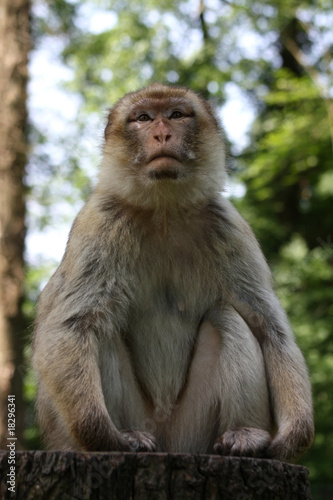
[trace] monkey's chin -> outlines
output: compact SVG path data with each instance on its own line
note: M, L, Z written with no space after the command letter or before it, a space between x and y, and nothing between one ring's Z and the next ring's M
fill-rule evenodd
M160 157L154 159L149 165L148 175L150 179L157 180L169 179L170 180L177 180L179 176L180 172L179 167L179 162L173 157L164 156Z

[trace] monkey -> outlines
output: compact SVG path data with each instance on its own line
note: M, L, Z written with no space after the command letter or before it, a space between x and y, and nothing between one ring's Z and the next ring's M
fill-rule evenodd
M37 415L47 446L52 449L79 451L108 451L190 453L261 457L290 461L306 451L313 441L314 433L311 389L305 360L295 341L288 319L275 293L270 270L252 230L223 192L226 175L226 158L224 133L216 112L209 102L188 88L155 83L136 92L127 94L112 107L108 116L99 175L95 188L73 223L62 261L39 297L33 344L33 364L38 384Z

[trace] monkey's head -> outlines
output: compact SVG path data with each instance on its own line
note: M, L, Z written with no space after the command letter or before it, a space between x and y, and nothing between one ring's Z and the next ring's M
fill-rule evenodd
M124 199L127 203L145 208L150 208L162 205L168 207L197 203L209 199L222 189L225 170L225 157L222 130L213 111L208 103L191 90L181 87L170 87L160 84L153 84L141 90L125 95L110 111L105 132L104 156L100 173L98 189Z

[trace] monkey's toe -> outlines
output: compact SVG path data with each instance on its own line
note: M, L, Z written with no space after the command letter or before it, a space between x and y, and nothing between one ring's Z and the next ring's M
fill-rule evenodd
M265 452L271 441L269 433L261 429L249 428L242 428L232 429L225 432L217 441L214 446L214 451L221 455L239 456L258 457L264 456Z
M138 452L145 452L154 451L156 448L156 438L151 434L147 432L134 430L123 430L122 434L129 444L131 448L131 451Z

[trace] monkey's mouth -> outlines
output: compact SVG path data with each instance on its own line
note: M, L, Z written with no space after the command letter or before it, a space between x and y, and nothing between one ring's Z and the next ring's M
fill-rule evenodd
M176 180L178 177L178 172L175 170L150 170L149 173L149 178L154 180L169 179Z
M168 154L159 154L152 157L149 162L149 169L148 174L149 178L156 180L169 179L176 180L179 175L179 165L180 161L176 156Z

